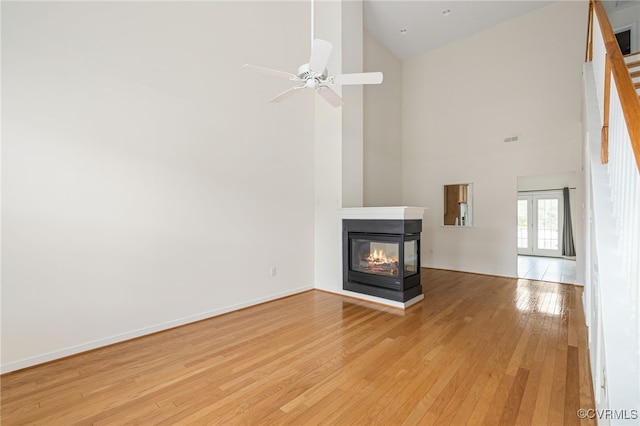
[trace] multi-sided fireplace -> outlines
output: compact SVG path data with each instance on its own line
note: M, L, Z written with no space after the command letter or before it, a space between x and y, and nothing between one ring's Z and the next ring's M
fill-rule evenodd
M343 289L401 302L406 302L422 294L420 279L420 234L422 227L422 220L382 220L378 219L366 220L343 219Z

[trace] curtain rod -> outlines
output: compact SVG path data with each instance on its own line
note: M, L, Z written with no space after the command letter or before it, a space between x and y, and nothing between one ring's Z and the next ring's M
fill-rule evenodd
M559 188L555 189L550 189L532 190L519 190L518 192L535 192L554 191L560 191L564 189L565 188ZM573 190L571 189L576 189L576 187L569 187L568 189Z

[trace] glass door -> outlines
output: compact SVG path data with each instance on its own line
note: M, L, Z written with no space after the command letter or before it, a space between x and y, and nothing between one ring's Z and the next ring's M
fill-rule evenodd
M518 254L554 257L561 257L561 239L563 211L562 191L550 191L541 193L534 193L518 196L517 216Z
M528 196L518 196L517 213L517 240L518 254L523 255L533 255L533 247L531 235L532 235L532 197Z

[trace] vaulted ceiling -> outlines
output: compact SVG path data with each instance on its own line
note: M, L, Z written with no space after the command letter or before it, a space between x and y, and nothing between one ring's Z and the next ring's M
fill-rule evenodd
M480 0L364 0L364 21L366 29L371 33L401 60L406 60L433 49L438 48L499 24L529 13L555 2L554 1L534 0L485 1ZM603 2L609 12L638 2L638 0L612 0ZM579 0L563 0L567 1L581 1Z

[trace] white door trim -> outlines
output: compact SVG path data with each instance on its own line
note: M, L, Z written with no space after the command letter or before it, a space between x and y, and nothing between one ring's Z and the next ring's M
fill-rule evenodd
M529 199L528 208L529 246L526 248L518 248L518 254L523 255L530 255L550 257L562 257L562 237L564 204L563 199L563 194L561 190L554 190L552 191L546 191L518 193L518 200ZM557 250L538 248L538 210L537 206L538 201L546 199L558 199L558 246Z

